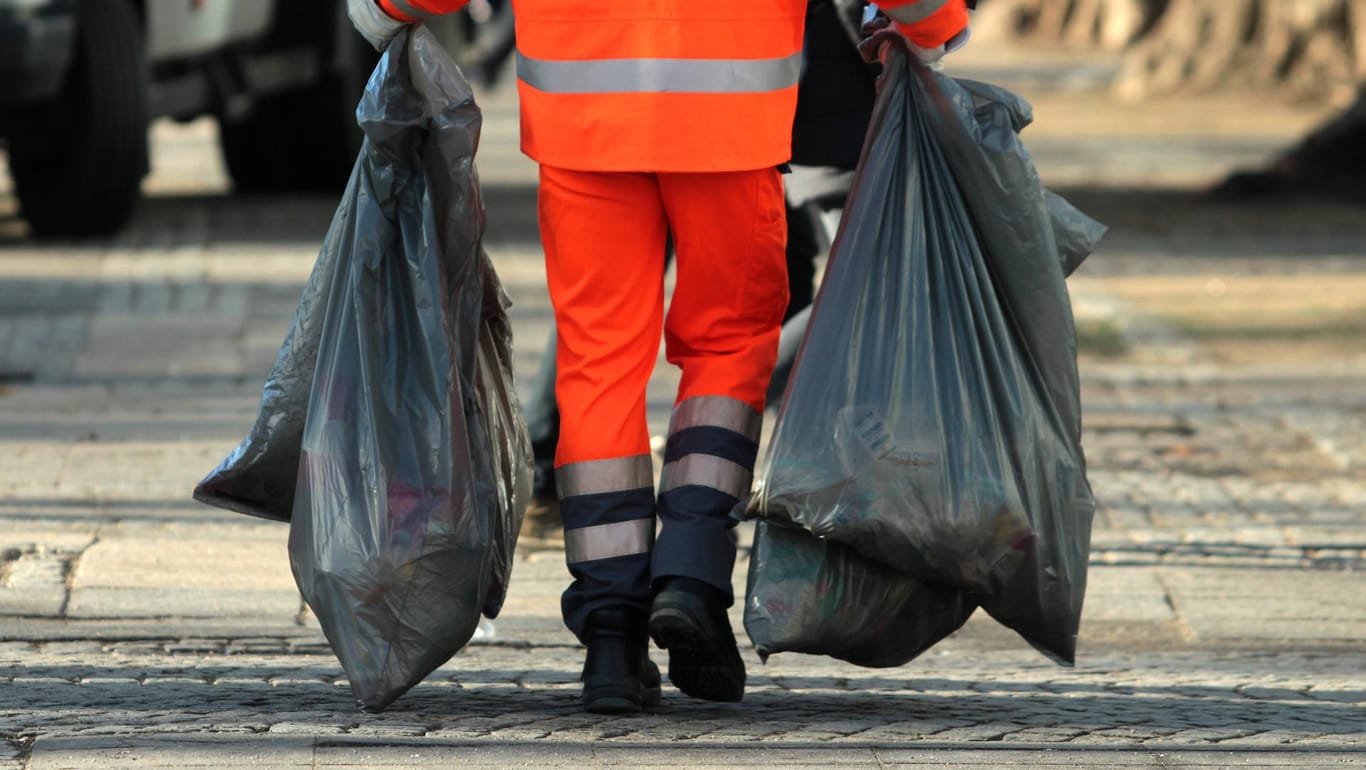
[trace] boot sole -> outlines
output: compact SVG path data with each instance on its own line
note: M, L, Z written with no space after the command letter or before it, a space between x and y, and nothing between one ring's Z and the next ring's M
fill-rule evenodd
M584 709L590 713L605 714L622 714L639 713L643 709L657 705L661 696L660 688L643 686L634 692L616 685L585 688L581 699Z
M643 705L638 699L628 696L603 694L591 695L585 693L583 700L584 709L589 713L615 715L637 713L642 711Z
M688 696L711 701L735 702L742 701L746 677L744 664L732 635L711 629L684 606L661 606L657 603L650 616L648 631L655 643L669 652L668 678L678 689Z

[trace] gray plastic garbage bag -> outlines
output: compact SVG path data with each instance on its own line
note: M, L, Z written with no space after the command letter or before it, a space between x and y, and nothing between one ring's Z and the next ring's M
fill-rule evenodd
M744 616L745 628L761 658L781 651L827 655L866 667L889 667L904 664L961 627L975 609L959 590L945 585L924 582L857 554L852 549L801 530L759 521L752 551Z
M1073 320L1064 279L1103 235L1104 228L1043 189L1017 132L1031 120L1027 103L1000 88L952 79L929 70L898 49L888 61L864 152L812 316L747 513L827 539L913 579L962 591L967 603L982 606L1055 660L1071 662L1084 591L1093 504L1080 443L1080 409ZM749 592L767 590L754 580L773 571L755 564ZM905 649L920 649L935 640L907 639ZM849 590L850 600L866 607L873 599Z
M357 112L366 140L264 393L257 422L244 442L196 488L195 496L211 505L290 522L289 552L295 578L344 668L362 709L380 710L457 652L474 635L481 613L494 618L505 596L522 511L529 493L531 448L512 381L507 299L481 243L485 221L474 162L482 117L467 83L432 35L420 27L393 40L373 73Z

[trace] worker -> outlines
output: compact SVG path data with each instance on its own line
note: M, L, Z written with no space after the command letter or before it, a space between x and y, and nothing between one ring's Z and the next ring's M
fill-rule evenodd
M859 50L863 3L859 0L815 0L808 5L804 35L803 60L792 132L791 175L786 177L785 212L787 230L786 259L789 299L784 318L776 368L767 393L767 409L776 410L809 314L804 312L813 300L817 257L830 245L824 211L841 207L860 154L873 108L877 67L864 63ZM554 454L558 439L560 415L555 400L555 336L553 328L523 405L530 433L534 465L532 499L525 511L519 541L563 547L563 529L554 477ZM801 313L798 326L789 326L789 321ZM672 260L671 249L666 249L666 265ZM658 453L660 443L651 443Z
M807 0L655 0L605 0L582 4L551 0L514 1L522 150L539 164L538 217L558 338L556 394L562 418L555 462L571 584L561 597L564 623L587 646L581 702L592 713L628 713L656 703L660 694L660 674L647 655L649 638L669 653L669 680L686 695L714 701L740 701L747 676L726 611L733 601L731 578L736 550L728 511L750 488L765 399L788 295L784 266L785 220L780 166L789 158ZM887 12L918 51L938 51L967 27L965 0L890 0ZM348 0L352 23L379 48L404 24L460 9L466 0ZM682 370L656 495L645 398L663 330L667 359ZM663 297L665 240L671 234L676 252L675 291L666 317Z

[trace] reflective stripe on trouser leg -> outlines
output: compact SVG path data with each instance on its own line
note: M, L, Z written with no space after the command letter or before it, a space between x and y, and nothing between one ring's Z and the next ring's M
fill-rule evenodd
M771 168L742 172L659 175L660 189L676 244L676 283L665 326L668 360L682 369L659 498L662 525L652 564L653 579L673 575L702 579L730 596L735 547L728 530L734 525L729 513L739 498L749 493L767 385L776 360L781 323L788 299L785 259L786 216L781 177Z
M667 229L656 178L649 174L581 172L542 166L538 200L540 230L558 336L556 394L561 416L555 460L570 572L575 579L562 597L565 624L581 639L587 614L602 606L624 606L649 611L649 550L654 534L655 502L645 399L647 385L657 357L663 318L664 247Z
M655 535L655 508L652 461L649 455L567 464L557 469L561 514L564 522L566 559L573 581L562 595L562 612L566 625L581 639L588 614L603 606L629 606L648 613L650 602L650 564Z
M677 574L705 581L731 596L731 581L736 549L728 531L735 523L729 514L736 503L750 492L762 415L747 403L723 396L702 396L685 400L675 408L670 427L660 485L659 510L662 527L652 564L653 579Z

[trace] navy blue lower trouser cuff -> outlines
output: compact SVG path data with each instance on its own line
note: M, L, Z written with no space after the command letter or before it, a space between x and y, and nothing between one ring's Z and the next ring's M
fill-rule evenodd
M659 512L662 525L653 555L650 571L654 582L666 577L681 576L701 580L720 590L727 598L727 605L733 602L732 576L736 555L736 544L730 531L736 521L729 515L737 501L735 497L705 486L689 485L664 492L659 498Z
M648 612L650 604L651 542L654 536L656 503L652 488L645 488L573 496L561 498L560 508L566 533L568 568L574 580L562 595L561 606L565 625L582 640L587 618L594 610L605 607L628 607ZM608 537L599 542L593 542L595 528Z
M605 608L632 608L648 615L651 604L650 578L651 555L647 553L613 558L586 563L578 569L571 567L574 580L561 596L562 616L566 626L582 642L588 618L594 610Z

